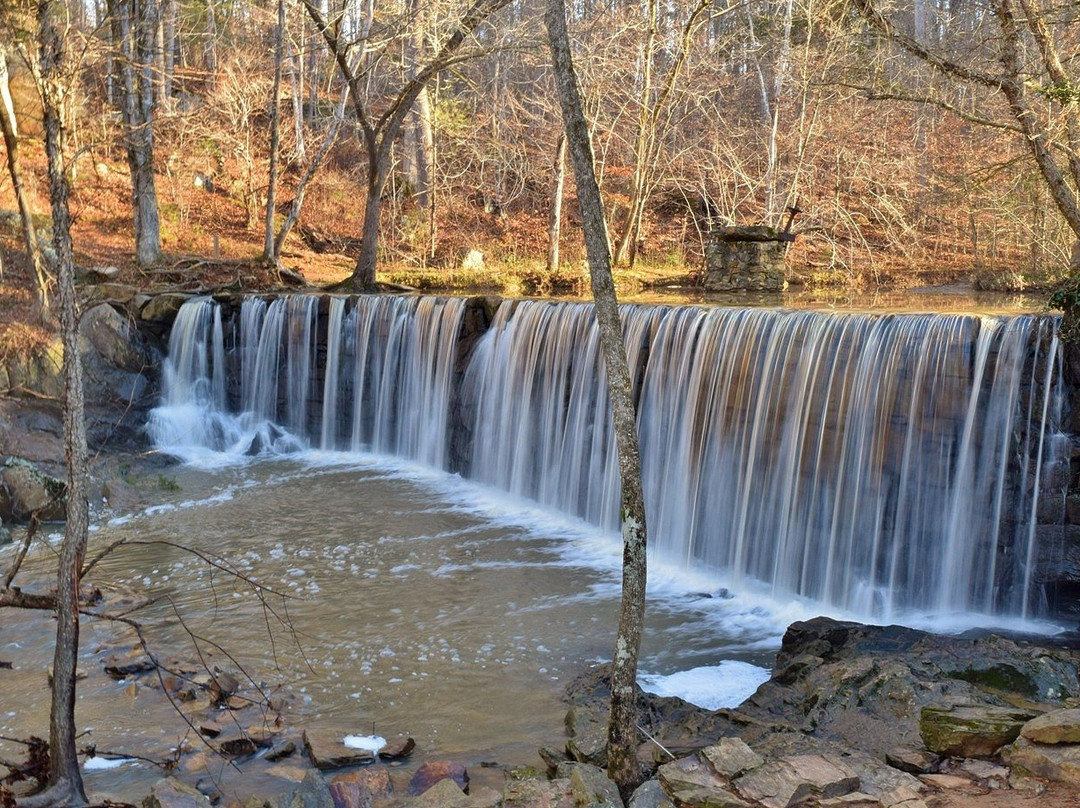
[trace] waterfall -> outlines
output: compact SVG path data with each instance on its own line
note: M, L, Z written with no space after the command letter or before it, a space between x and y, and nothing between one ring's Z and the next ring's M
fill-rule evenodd
M850 314L685 307L623 306L622 317L638 410L651 551L667 560L713 572L732 586L765 584L778 597L800 596L877 619L898 619L912 611L1025 615L1036 604L1030 576L1037 559L1036 513L1041 481L1066 442L1054 430L1061 417L1058 346L1052 318ZM184 444L234 457L297 450L310 443L326 450L377 452L455 471L605 527L617 527L619 483L597 332L589 304L505 301L467 356L461 349L466 300L376 295L326 299L297 295L271 301L244 299L230 346L223 339L221 306L206 298L185 303L172 330L163 401L149 425L157 444L181 455Z

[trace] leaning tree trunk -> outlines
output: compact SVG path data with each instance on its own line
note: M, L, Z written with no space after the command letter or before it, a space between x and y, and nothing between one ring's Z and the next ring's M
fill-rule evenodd
M599 188L595 174L592 147L572 61L563 0L550 0L545 15L556 83L581 208L596 316L606 371L619 464L622 495L621 508L623 548L622 597L612 670L610 715L608 728L607 771L626 798L643 777L636 755L638 739L635 691L638 659L643 628L646 578L646 525L634 404L611 267L611 255Z
M20 216L24 243L34 271L39 308L43 316L47 313L49 306L49 296L52 280L44 265L38 245L29 202L23 183L18 154L17 124L9 88L7 63L5 49L0 45L0 125L5 145L8 169Z
M58 266L61 332L64 349L64 437L67 468L67 518L58 566L57 593L57 634L54 656L49 750L50 758L49 778L45 791L22 802L27 806L81 806L87 804L76 751L75 715L76 668L79 640L79 583L88 533L88 476L81 359L77 345L78 323L74 285L74 269L67 181L61 148L61 87L63 44L53 17L55 0L39 0L38 9L42 101L53 225L53 240Z

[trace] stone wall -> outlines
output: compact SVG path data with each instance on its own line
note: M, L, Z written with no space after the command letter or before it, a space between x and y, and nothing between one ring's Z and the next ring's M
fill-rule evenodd
M773 227L757 227L719 228L713 232L705 248L705 290L713 292L753 291L758 292L782 292L786 287L784 262L788 243Z

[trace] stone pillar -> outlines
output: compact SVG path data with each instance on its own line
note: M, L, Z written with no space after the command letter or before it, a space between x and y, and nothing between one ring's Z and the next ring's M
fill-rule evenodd
M782 292L786 287L784 260L788 244L792 237L773 228L764 226L716 228L705 248L705 290L715 292L747 291L766 292Z

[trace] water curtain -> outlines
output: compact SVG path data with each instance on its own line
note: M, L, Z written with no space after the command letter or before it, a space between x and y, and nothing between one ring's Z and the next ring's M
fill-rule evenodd
M755 583L883 620L915 611L1026 615L1039 606L1030 582L1037 548L1038 499L1049 470L1060 471L1067 442L1056 430L1061 411L1056 324L1051 318L1030 316L882 315L630 305L621 310L636 394L652 550L670 561L718 571L733 586ZM233 329L222 329L220 307L206 298L185 304L173 330L164 402L150 425L160 446L192 444L235 454L270 454L302 447L379 452L458 472L606 527L616 527L619 490L597 333L589 304L505 301L481 337L467 352L461 339L465 300L374 296L329 299L321 316L316 296L294 296L275 300L245 299ZM241 390L225 397L221 375L230 361Z

